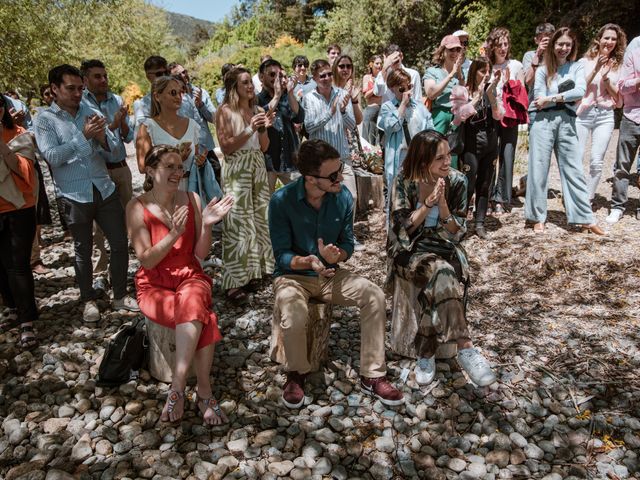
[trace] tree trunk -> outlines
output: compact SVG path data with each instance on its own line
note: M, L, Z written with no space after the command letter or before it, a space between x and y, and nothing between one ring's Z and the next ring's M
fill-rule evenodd
M149 371L151 376L164 383L171 383L175 361L175 354L176 350L175 341L175 330L165 327L146 318L145 319L147 333L149 340ZM195 377L195 370L192 362L187 375L188 378Z
M384 184L383 175L375 175L371 174L370 176L360 175L356 169L355 174L358 195L357 200L357 210L360 212L364 212L371 208L372 209L381 209L384 205Z

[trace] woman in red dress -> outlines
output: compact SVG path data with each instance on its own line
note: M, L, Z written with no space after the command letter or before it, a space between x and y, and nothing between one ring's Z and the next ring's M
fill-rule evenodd
M197 404L207 424L219 424L228 420L212 395L210 376L215 343L221 339L216 316L211 310L212 296L212 279L202 271L199 259L205 258L211 246L211 226L223 219L233 204L233 198L228 196L219 201L214 198L202 211L199 197L191 192L178 191L178 187L184 172L179 149L165 145L159 145L152 148L145 157L145 171L144 194L130 201L127 207L127 225L130 237L141 266L135 277L138 303L146 318L176 331L176 362L173 372L171 388L161 416L162 421L176 421L182 417L184 410L184 393L189 366L194 360L197 379Z

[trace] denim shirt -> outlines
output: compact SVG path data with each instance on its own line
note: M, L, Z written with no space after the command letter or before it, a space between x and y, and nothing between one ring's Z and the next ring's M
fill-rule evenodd
M83 130L87 117L102 113L81 102L77 113L73 118L67 111L63 110L54 102L50 107L39 115L35 120L34 130L38 147L50 167L56 190L59 195L81 203L91 203L93 199L93 185L97 188L103 200L115 191L115 186L108 173L102 153L106 153L104 148L94 139L89 140L84 137ZM107 149L111 151L117 147L115 135L105 126Z
M209 94L205 89L189 84L188 89L189 93L184 96L189 97L193 103L193 107L197 113L193 118L200 126L200 144L204 146L209 151L214 149L215 145L213 137L209 129L208 123L215 123L215 119L216 109ZM195 97L194 93L197 89L201 91L201 97L202 105L198 108L195 103Z
M384 131L385 145L385 178L387 181L387 185L391 185L394 177L397 176L407 151L403 146L407 146L402 125L403 121L398 114L399 100L395 99L383 103L381 107L377 122L378 129ZM417 103L412 98L404 116L407 120L407 124L411 138L420 131L434 128L432 117L430 113L422 103Z
M96 99L95 95L87 90L84 90L82 102L91 108L99 110L106 119L109 124L113 122L114 116L123 104L122 97L108 91L106 100L100 102ZM113 130L114 136L116 140L116 147L109 152L103 150L99 152L106 162L115 163L126 160L126 151L124 143L130 143L133 138L133 130L130 118L127 116L127 122L129 126L129 131L127 136L123 138L119 128Z
M331 243L346 251L348 259L352 254L354 248L353 225L353 199L348 189L343 185L339 193L327 193L323 196L320 210L317 210L308 203L305 197L304 177L299 177L296 181L292 182L276 191L272 196L269 207L269 230L276 263L273 276L288 274L311 276L318 276L314 270L291 270L291 262L294 256L316 255L327 267L336 267L336 265L329 265L321 256L318 249L318 239L322 238L326 245Z

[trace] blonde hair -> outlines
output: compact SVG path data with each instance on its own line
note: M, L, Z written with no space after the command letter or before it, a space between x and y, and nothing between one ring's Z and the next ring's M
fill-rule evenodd
M151 95L151 108L150 115L152 118L157 116L161 111L161 107L159 101L155 97L156 94L160 94L164 92L171 81L174 81L180 85L184 85L181 81L172 76L162 76L155 79L152 84ZM180 91L182 93L182 86Z
M617 35L616 46L609 54L609 58L614 59L615 63L614 69L622 65L624 54L627 44L627 39L626 34L618 24L609 23L602 26L592 41L590 46L584 56L587 58L592 60L598 57L600 48L599 41L607 30L615 31Z
M437 47L432 56L431 63L440 67L444 68L444 60L446 47L443 45L439 45L441 46Z
M236 112L240 110L239 102L240 100L237 89L239 79L242 74L248 74L251 81L251 74L249 70L243 67L238 67L233 68L226 73L224 77L225 96L224 99L223 104L227 104L231 109ZM249 107L253 110L256 100L255 96L249 100Z

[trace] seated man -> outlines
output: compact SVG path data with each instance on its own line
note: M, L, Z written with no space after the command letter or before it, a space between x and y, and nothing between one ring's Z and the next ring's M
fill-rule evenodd
M361 342L360 357L361 387L364 392L374 396L386 405L399 405L403 403L403 394L386 380L384 341L386 316L384 292L376 284L339 266L351 256L354 246L352 213L353 201L348 189L342 185L344 164L340 161L340 153L326 142L316 139L302 143L296 161L301 177L278 190L271 199L269 210L269 227L276 262L274 288L276 308L281 312L281 326L288 373L283 393L284 404L290 408L299 408L305 403L304 380L310 369L307 353L308 302L310 298L345 306L358 306L361 311Z

